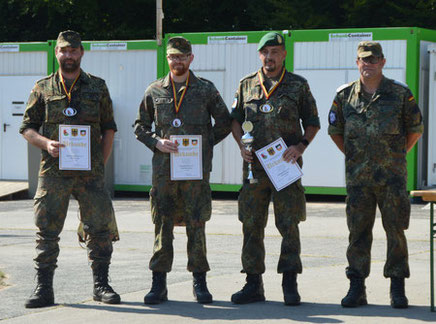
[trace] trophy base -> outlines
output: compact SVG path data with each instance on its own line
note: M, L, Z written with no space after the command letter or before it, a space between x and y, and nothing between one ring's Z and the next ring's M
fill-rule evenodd
M258 183L258 179L245 179L243 182L247 184L254 184Z

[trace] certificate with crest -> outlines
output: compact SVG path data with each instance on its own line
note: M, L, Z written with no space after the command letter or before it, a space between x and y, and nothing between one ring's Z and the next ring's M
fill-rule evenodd
M170 153L171 173L171 180L175 181L180 180L199 180L203 179L202 152L202 135L170 135L170 140L178 145L178 153Z
M279 139L260 149L255 152L257 157L277 191L279 191L288 186L302 177L303 173L298 164L284 161L282 157L287 147L282 138Z
M59 170L91 170L91 153L90 136L91 130L90 126L82 125L59 125L59 142L66 146L60 147L59 154Z

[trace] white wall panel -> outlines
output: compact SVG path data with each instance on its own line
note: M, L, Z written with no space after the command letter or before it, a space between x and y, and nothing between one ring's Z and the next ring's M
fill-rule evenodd
M228 108L230 110L240 80L248 74L257 70L260 66L257 50L257 44L224 44L220 45L193 45L193 52L195 57L191 67L196 74L212 81L218 89ZM213 170L211 174L211 183L230 184L238 184L242 183L242 160L239 149L231 134L225 140L214 148Z
M419 65L420 63L419 74L419 92L418 94L419 100L418 104L423 115L424 127L425 131L421 139L417 142L418 152L417 176L418 182L418 189L424 188L427 184L427 177L428 169L427 171L428 157L428 141L429 141L427 128L429 128L428 123L429 99L429 81L430 59L430 54L428 50L428 46L434 46L435 43L426 41L420 41L420 58Z
M226 70L226 65L225 46L221 45L196 45L192 45L192 49L194 56L194 60L190 67L192 70L199 71L203 70L205 71L222 70Z
M85 71L105 79L110 92L114 107L115 120L118 127L118 131L115 136L114 148L115 168L115 184L151 185L151 162L152 152L135 138L132 127L137 114L140 102L148 85L156 79L157 72L156 68L157 62L157 55L156 50L131 50L129 51L87 51L82 60L82 67Z
M313 141L305 152L303 158L303 171L304 175L302 181L305 186L318 186L341 187L345 186L345 170L344 157L327 134L328 122L328 113L332 104L338 85L344 84L347 80L347 70L296 70L295 73L305 77L310 85L311 91L316 101L321 125L321 129Z
M352 69L356 67L356 53L358 42L349 41L351 42L299 42L295 43L294 52L294 60L295 68L302 69ZM390 40L388 41L380 41L385 56L387 60L385 68L406 68L406 40Z
M436 186L436 120L436 44L432 44L434 45L429 45L428 49L430 52L429 77L429 84L428 129L428 143L427 150L428 148L427 157L427 181L426 185L430 187L431 186Z
M5 53L0 53L0 75L4 76L11 75L17 76L20 75L47 75L47 52L7 52Z
M226 45L226 67L225 92L224 99L230 110L234 99L236 91L239 85L240 80L247 75L259 69L261 65L257 50L257 44L232 44L230 45ZM242 160L239 148L231 134L224 140L223 161L224 166L222 184L242 184Z
M0 57L0 124L2 128L0 135L0 179L19 180L28 180L27 155L27 144L18 132L21 122L25 107L30 91L37 80L41 78L47 74L47 52L1 52ZM7 125L6 132L2 126Z

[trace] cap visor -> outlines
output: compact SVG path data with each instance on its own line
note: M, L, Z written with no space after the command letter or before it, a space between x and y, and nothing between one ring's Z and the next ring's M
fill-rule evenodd
M177 49L173 48L167 50L167 54L187 54Z
M360 52L358 55L359 58L363 58L368 57L373 55L374 54L370 51L363 51L365 52Z

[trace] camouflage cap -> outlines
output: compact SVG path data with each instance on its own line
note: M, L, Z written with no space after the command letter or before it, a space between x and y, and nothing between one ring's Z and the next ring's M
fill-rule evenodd
M76 32L71 30L66 30L68 31L63 31L59 33L57 40L56 46L59 47L65 47L69 46L75 48L79 47L83 44L81 44L81 39L80 34Z
M264 46L273 46L284 45L284 39L282 35L278 33L274 32L269 32L262 37L258 45L258 49L256 50L260 51Z
M358 58L362 58L372 56L379 57L383 57L383 53L381 45L377 42L371 41L363 41L358 44L358 47L357 52Z
M188 40L183 37L173 37L169 39L167 46L167 54L188 54L192 53L192 49L191 44Z

